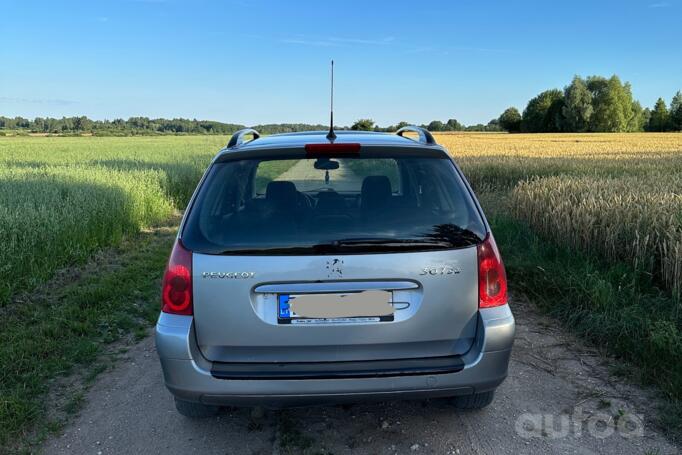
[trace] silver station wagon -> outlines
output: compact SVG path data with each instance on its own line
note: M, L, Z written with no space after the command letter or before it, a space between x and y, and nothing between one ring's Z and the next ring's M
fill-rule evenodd
M508 304L506 276L502 260L483 212L458 166L427 130L408 126L397 133L338 132L332 137L320 131L261 137L254 130L241 130L214 158L198 186L184 216L162 283L162 309L156 328L156 343L167 385L181 414L192 417L211 416L222 406L256 406L273 407L391 399L450 397L455 408L474 409L488 405L506 376L516 326Z

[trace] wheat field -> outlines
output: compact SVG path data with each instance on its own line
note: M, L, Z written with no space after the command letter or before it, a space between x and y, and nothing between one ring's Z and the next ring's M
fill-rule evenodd
M680 415L682 383L682 310L680 295L682 256L682 134L546 134L524 135L466 133L435 135L455 158L477 191L492 222L507 268L514 298L523 293L594 344L639 368L626 367L644 382L658 385L671 405L670 416ZM169 219L185 205L207 164L228 138L218 136L165 136L157 137L0 137L0 312L5 316L0 364L5 374L0 379L5 392L0 401L0 420L7 423L0 432L0 441L7 441L41 416L45 394L51 379L79 363L94 362L100 344L137 330L144 333L158 310L156 285L170 244L160 243L153 248L138 232ZM61 269L78 269L84 261L128 237L125 247L136 253L120 264L65 287L56 300L42 299L39 286ZM669 425L682 432L678 418Z
M511 198L510 213L551 239L612 260L625 260L656 276L663 286L679 297L681 280L682 184L682 133L607 134L535 134L451 133L435 135L437 140L456 158L477 192L503 192ZM0 306L19 290L28 289L48 278L58 268L82 261L100 248L117 243L121 238L169 217L174 210L182 209L213 154L227 142L222 136L167 136L159 137L0 137L0 256Z
M477 191L502 191L510 193L509 210L514 217L527 223L540 234L555 241L611 261L627 261L639 270L654 276L655 280L679 299L682 291L682 133L580 134L489 134L439 134L436 139L454 156Z
M0 245L0 308L17 292L29 289L49 278L57 269L84 261L94 252L104 247L117 244L122 238L170 217L173 211L184 206L208 162L225 141L222 137L194 136L190 137L134 137L112 138L90 137L14 137L0 138Z

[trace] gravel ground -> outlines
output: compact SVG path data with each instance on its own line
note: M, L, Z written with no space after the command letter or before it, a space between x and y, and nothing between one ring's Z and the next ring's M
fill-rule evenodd
M552 453L581 454L663 454L680 453L656 429L653 423L655 403L648 392L626 384L608 374L610 360L556 327L556 322L539 315L529 303L517 302L513 307L517 320L517 337L508 379L498 390L495 402L483 411L456 412L446 400L437 400L358 404L350 406L301 408L260 413L249 409L227 409L216 418L204 420L187 420L175 412L172 398L164 387L152 336L129 350L112 371L102 375L86 394L86 404L59 437L46 441L43 450L49 454L184 454L195 453L210 454L363 453L452 454Z

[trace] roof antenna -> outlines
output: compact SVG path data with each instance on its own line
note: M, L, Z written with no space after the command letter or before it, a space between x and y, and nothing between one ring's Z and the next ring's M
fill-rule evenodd
M330 128L328 133L326 137L329 141L333 142L337 137L334 131L333 112L333 108L334 86L334 62L335 61L331 60L331 98L330 121Z

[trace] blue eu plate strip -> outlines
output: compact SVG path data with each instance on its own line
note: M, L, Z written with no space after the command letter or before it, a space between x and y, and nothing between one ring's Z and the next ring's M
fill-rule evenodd
M278 318L290 318L289 294L279 294L278 297Z

